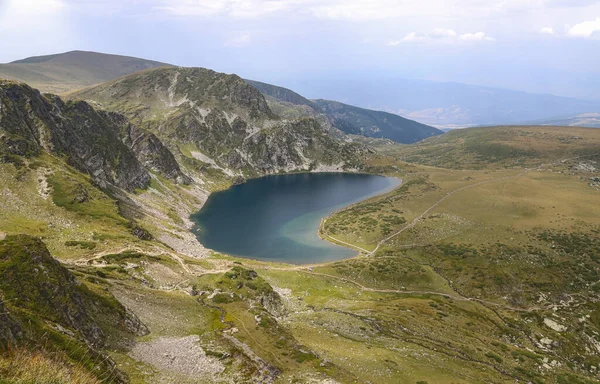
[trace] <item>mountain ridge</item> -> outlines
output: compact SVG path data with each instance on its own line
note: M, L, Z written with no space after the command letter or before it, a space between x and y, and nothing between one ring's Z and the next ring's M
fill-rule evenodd
M267 96L280 102L308 108L304 113L310 115L316 115L321 114L325 116L331 126L347 134L353 134L373 138L384 138L393 140L400 143L408 144L416 142L443 133L436 128L419 123L389 112L371 110L350 105L335 101L320 99L310 100L291 90L286 88L251 80L245 80Z
M0 64L0 77L27 83L45 92L56 93L61 93L103 82L145 69L163 66L170 66L170 64L127 56L100 53L89 51L70 51L64 53L30 57L5 64Z

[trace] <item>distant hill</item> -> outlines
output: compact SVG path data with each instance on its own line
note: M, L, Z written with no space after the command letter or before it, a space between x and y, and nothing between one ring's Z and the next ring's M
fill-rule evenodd
M549 125L562 126L579 127L600 128L600 113L586 113L584 114L579 114L574 116L570 116L556 119L536 121L535 124L540 125Z
M101 83L142 70L169 65L164 63L132 57L81 51L72 51L65 53L52 55L31 57L5 64L0 64L0 78L24 82L44 92L57 93L63 93L88 86Z
M304 105L313 108L317 107L315 103L305 98L299 94L289 89L265 83L257 81L249 80L244 80L265 95L276 99L284 102L288 102L292 104L299 105Z
M600 144L600 137L597 129L576 127L544 126L499 126L495 127L468 128L453 130L443 135L431 138L412 145L389 147L389 153L402 160L408 162L444 168L461 169L480 169L494 167L501 168L530 166L534 167L564 159L597 155ZM380 149L386 152L386 147Z
M332 126L347 134L353 134L373 138L384 138L393 140L400 143L413 143L429 137L442 134L442 132L436 128L407 119L395 114L361 108L334 101L320 99L316 100L310 100L289 89L251 80L245 80L251 85L255 87L269 99L273 99L277 101L303 107L303 109L293 111L300 114L304 113L314 116L320 114L324 115ZM279 105L273 108L276 112L285 115L291 113L283 106Z
M296 79L287 84L300 93L317 96L321 98L340 101L365 108L388 111L439 128L461 128L474 126L516 124L541 120L547 120L587 113L600 112L600 102L545 94L537 94L505 89L449 82L440 82L421 80L389 78L378 78L375 74L367 78L334 78L325 80L313 77Z

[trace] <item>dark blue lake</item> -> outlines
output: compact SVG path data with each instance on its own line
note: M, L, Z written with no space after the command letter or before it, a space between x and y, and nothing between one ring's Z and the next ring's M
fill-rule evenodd
M216 251L233 255L260 260L301 264L323 262L342 259L354 256L357 252L351 249L335 245L320 238L318 234L321 219L338 209L353 203L390 191L400 183L399 179L363 174L333 173L305 173L261 177L211 195L201 211L191 216L196 225L194 230L200 242L205 246Z

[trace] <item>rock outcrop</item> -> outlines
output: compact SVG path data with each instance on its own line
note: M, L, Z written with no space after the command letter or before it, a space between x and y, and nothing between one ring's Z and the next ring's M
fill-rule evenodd
M107 319L123 331L135 335L142 335L148 332L144 325L111 296L102 297L92 292L78 282L74 275L51 256L43 242L39 239L24 235L9 236L0 243L0 290L5 301L10 302L10 307L14 312L0 328L1 338L13 342L18 338L20 331L16 320L23 312L32 315L64 333L73 336L94 348L103 348L107 336L96 319L101 318ZM7 311L3 310L1 316L9 316ZM0 309L5 309L5 304L0 302ZM29 338L36 337L36 334L29 334Z
M0 153L24 156L37 156L44 150L67 159L69 164L80 171L89 174L100 187L105 188L111 185L131 191L137 188L145 188L149 184L150 176L133 152L119 139L117 127L108 119L85 102L63 102L59 97L52 95L44 95L26 85L12 82L0 81Z
M339 170L355 167L364 148L332 137L316 120L304 119L290 121L282 120L271 111L263 95L256 89L237 76L224 74L201 68L173 68L156 69L130 75L71 95L73 99L87 100L103 108L126 115L133 124L155 134L176 156L183 147L192 152L196 151L198 159L229 170L230 175L242 175L253 176L281 172L317 169L321 166Z

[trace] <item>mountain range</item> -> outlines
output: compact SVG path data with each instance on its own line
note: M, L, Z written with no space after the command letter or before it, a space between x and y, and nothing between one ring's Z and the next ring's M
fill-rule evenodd
M347 103L365 108L388 111L439 128L460 128L472 126L525 124L532 121L557 119L587 113L600 113L600 102L545 94L535 94L505 89L457 83L397 78L382 78L374 74L368 78L346 78L341 76L324 79L316 78L301 78L289 81L287 85L304 93Z
M27 59L9 66L23 75L31 65L47 78L41 91L21 81L0 79L0 383L83 383L226 383L479 383L592 384L600 380L600 205L600 130L575 127L501 126L455 130L446 134L399 116L320 99L308 99L291 90L203 68L186 68L128 58L80 52ZM333 212L322 220L317 233L322 239L357 250L357 257L314 265L294 265L253 260L206 249L199 241L190 215L199 211L211 195L252 178L295 172L358 172L401 179L399 187ZM66 90L59 95L43 92L58 85ZM236 242L234 232L219 231L229 241ZM94 67L93 60L103 60L107 68ZM72 69L70 74L55 69L63 65ZM257 217L256 225L272 216Z
M162 67L173 67L172 65L148 60L124 56L110 55L93 52L75 51L61 54L32 57L6 64L0 64L0 78L4 78L24 82L45 92L64 94L89 86L98 84L147 69ZM299 95L289 100L279 100L273 90L279 87L257 82L248 82L253 86L258 88L266 95L281 101L294 103L298 101L309 108L302 116L314 118L316 113L321 114L326 118L321 122L329 121L330 125L344 132L372 137L387 138L403 143L411 143L434 135L441 134L439 130L392 114L362 109L339 103L331 104L327 109L318 104L329 103L323 100L316 102L309 101ZM292 95L292 91L280 89L281 94Z

